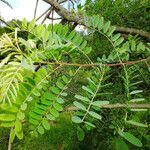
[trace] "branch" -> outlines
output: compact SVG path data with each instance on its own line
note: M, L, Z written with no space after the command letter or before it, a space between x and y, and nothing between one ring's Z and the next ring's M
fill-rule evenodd
M36 3L34 13L34 18L36 18L36 14L38 5L39 0L36 0Z
M51 5L52 7L53 5L53 7L58 14L67 20L71 22L76 22L77 24L86 26L84 22L83 16L81 15L76 14L69 11L63 7L55 0L42 0L45 2ZM140 30L132 28L129 28L116 26L116 32L126 33L131 34L138 34L142 37L147 38L149 41L150 37L150 33L149 33L145 31Z
M41 62L37 62L33 64L38 65L40 65L38 64L43 65L55 65L70 66L85 67L100 66L112 67L124 65L130 65L139 63L144 62L150 60L150 57L148 57L148 58L135 61L131 61L119 63L109 64L103 64L99 63L91 64L83 64L71 63L57 62L45 62L47 61Z
M150 109L150 104L122 104L119 103L115 104L110 104L98 106L101 108L109 109L120 108L124 108L139 109ZM64 109L66 110L64 111L74 111L79 109L76 107L68 107Z

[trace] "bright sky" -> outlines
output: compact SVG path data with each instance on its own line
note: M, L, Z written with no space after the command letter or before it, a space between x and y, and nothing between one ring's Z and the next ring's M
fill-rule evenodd
M34 15L34 11L36 2L36 0L6 0L12 5L13 9L9 8L5 3L4 5L1 1L0 4L0 15L7 21L11 20L12 19L16 19L23 20L21 19L25 18L29 21L33 19ZM37 12L37 16L39 16L50 6L48 5L41 0L39 0L38 10Z

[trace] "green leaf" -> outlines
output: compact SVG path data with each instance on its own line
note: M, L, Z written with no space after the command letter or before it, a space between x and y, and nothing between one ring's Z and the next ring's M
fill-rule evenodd
M29 32L30 31L34 28L36 20L34 19L29 23L28 28Z
M143 90L135 90L131 92L130 91L130 95L131 95L143 92Z
M140 140L130 133L128 132L118 131L119 135L126 139L127 141L138 147L142 147L142 144Z
M26 110L27 106L27 103L23 103L20 108L22 109L20 110L24 110L22 111Z
M37 129L37 130L40 134L44 134L44 128L41 126L40 125Z
M58 103L63 104L64 102L64 98L63 100L60 96L57 100Z
M116 41L115 41L114 45L115 47L121 44L124 40L124 39L125 38L121 37Z
M50 111L50 112L55 118L59 117L59 112L56 110L52 108Z
M73 104L78 108L86 111L86 107L82 104L76 101L74 101Z
M47 117L47 119L54 121L55 119L55 117L50 114L49 114L45 116Z
M55 109L59 111L62 111L63 109L63 108L60 104L56 103L55 102L54 107Z
M94 94L90 89L85 86L82 86L82 89L88 92L93 95Z
M105 18L101 17L98 24L98 30L101 30L103 26L104 23L104 19Z
M92 23L94 28L96 28L98 26L99 20L99 15L94 15L92 18Z
M35 89L33 93L35 96L39 97L41 95L39 91L36 89Z
M76 123L82 123L81 117L80 119L78 116L73 116L72 119L73 122Z
M75 95L75 99L76 98L83 101L89 102L90 100L86 97L84 97L80 95Z
M127 120L126 123L130 124L141 127L147 127L149 126L142 123L137 122L132 120Z
M18 112L17 114L17 118L21 120L23 120L25 118L25 114L22 112Z
M22 129L22 125L21 121L17 120L15 123L15 130L16 132L20 132Z
M45 98L49 100L53 100L51 101L55 100L55 95L48 92L45 92L43 96Z
M60 93L61 96L65 96L64 97L68 95L66 92Z
M29 98L28 96L26 100L29 102L33 100L33 98L29 96Z
M15 132L15 133L18 138L19 139L21 139L19 140L23 139L23 134L22 130L19 132Z
M112 37L112 40L113 42L117 40L121 35L120 33L116 34Z
M103 27L103 31L105 34L108 30L110 26L111 22L109 21L105 23Z
M60 90L56 87L52 86L54 87L50 87L50 90L55 94L59 94L60 92Z
M109 101L95 101L91 104L99 107L100 107L100 106L109 104Z
M98 114L92 111L90 111L89 114L93 117L100 120L103 118Z
M120 139L116 140L116 150L128 150L128 147L126 143L122 140L118 140Z
M63 74L62 79L66 84L69 82L68 78L64 75Z
M10 127L14 126L14 122L4 122L0 123L1 128L2 127L6 127L10 128Z
M14 121L16 118L16 116L11 114L0 114L0 121Z
M107 33L108 37L111 36L116 29L116 27L112 26L109 28L109 32Z
M95 125L89 122L87 122L85 121L84 123L89 126L95 128Z
M82 128L78 127L77 130L77 136L79 141L83 141L85 136L84 130Z
M144 101L146 99L144 98L134 98L136 99L131 99L130 102L135 102Z
M57 87L61 89L65 88L64 87L63 83L59 82L56 82Z
M43 127L47 130L50 130L50 125L48 121L44 119L43 119L42 123Z

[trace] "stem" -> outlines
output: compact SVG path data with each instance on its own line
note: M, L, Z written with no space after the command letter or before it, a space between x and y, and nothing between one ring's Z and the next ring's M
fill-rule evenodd
M12 147L11 142L11 133L13 129L13 127L11 127L10 132L8 145L8 150L11 150L11 145Z

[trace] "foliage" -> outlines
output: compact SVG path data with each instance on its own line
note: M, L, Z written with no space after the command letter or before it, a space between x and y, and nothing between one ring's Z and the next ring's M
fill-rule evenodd
M132 60L132 54L136 53L143 56L144 58L148 57L150 53L150 49L148 44L138 43L132 39L132 41L125 41L123 37L119 34L114 34L115 27L111 26L110 21L105 21L103 17L99 17L97 14L93 16L85 16L85 22L88 28L88 33L95 31L99 33L106 38L112 48L110 52L106 55L105 54L95 60L91 58L92 49L81 34L70 30L68 26L64 26L60 24L51 25L36 25L34 19L29 23L24 19L21 25L16 23L17 28L12 28L12 32L7 34L3 34L0 39L0 49L1 57L3 58L0 64L1 79L0 84L1 102L0 106L1 110L0 119L0 126L11 128L10 135L10 141L13 142L16 137L29 141L42 135L48 130L49 130L64 111L71 111L72 117L72 121L77 124L77 136L81 142L85 135L95 130L99 132L100 125L104 125L103 120L105 123L105 108L103 111L103 106L120 102L128 105L136 103L140 101L148 102L146 88L141 84L145 82L139 73L139 71L143 72L149 77L149 62L147 61L140 64L126 65L122 63ZM127 146L125 140L137 147L143 147L140 137L131 130L127 125L132 125L147 129L149 126L147 121L143 121L141 116L136 115L136 112L147 111L146 109L135 109L125 108L121 110L120 119L115 119L115 115L109 116L113 118L107 122L107 128L111 128L114 136L115 137L113 141L118 146L123 145L127 150ZM119 64L118 70L112 68L107 64ZM113 90L113 86L118 84L121 84L121 89L117 90L118 87ZM83 66L90 65L92 66L88 69ZM20 36L20 33L24 33L24 37ZM109 115L115 110L111 110ZM111 144L111 149L115 145ZM146 71L143 71L143 66ZM71 110L73 106L73 113ZM133 119L135 115L137 118Z
M114 25L123 26L140 29L143 30L150 31L149 22L150 17L149 12L149 1L147 0L133 0L135 1L127 0L123 0L125 1L119 0L112 1L108 0L93 0L95 1L90 0L86 0L86 2L84 8L88 14L92 15L97 14L101 15L105 17L105 19L110 20Z

